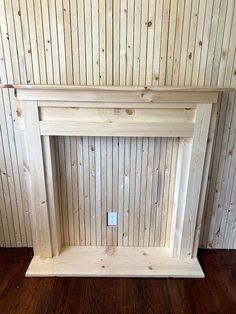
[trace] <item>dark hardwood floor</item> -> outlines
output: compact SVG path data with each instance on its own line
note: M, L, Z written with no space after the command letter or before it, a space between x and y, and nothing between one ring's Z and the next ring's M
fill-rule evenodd
M0 249L0 314L17 313L104 313L188 313L236 313L236 251L222 250L218 251L208 250L200 250L199 259L206 275L206 279L132 279L110 278L25 278L24 274L32 256L32 249Z

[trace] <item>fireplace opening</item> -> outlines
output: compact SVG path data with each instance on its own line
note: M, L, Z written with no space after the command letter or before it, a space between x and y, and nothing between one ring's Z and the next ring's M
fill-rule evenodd
M57 155L58 188L61 228L61 237L62 245L71 246L75 245L84 246L122 246L169 247L170 243L177 161L180 138L130 137L55 137L55 144ZM117 226L107 226L107 212L117 212Z

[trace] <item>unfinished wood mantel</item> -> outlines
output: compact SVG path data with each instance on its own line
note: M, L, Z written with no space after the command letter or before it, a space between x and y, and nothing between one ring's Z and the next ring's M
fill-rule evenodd
M201 215L199 208L199 202L206 149L212 109L212 105L217 102L219 89L128 87L94 87L72 86L14 86L18 100L17 115L19 120L18 125L25 130L28 147L31 181L31 224L33 235L34 256L25 276L114 276L137 277L203 277L204 275L196 256ZM54 137L54 136L101 136L146 137L179 137L184 139L180 144L176 173L173 215L171 225L171 236L170 247L137 247L63 246L61 240L61 222L59 216Z

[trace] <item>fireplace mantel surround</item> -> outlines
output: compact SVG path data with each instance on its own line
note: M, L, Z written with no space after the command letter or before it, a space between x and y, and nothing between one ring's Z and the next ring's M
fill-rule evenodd
M197 250L199 239L199 233L202 211L199 205L208 135L213 105L217 103L219 89L215 88L122 87L57 86L43 85L14 85L17 101L17 114L18 124L24 131L27 143L31 181L30 188L30 213L34 255L25 276L60 276L137 277L205 277L197 258ZM174 201L170 235L170 243L169 247L93 246L64 246L61 240L61 222L59 211L58 191L57 187L58 181L55 158L55 136L110 136L133 137L177 137L182 139L178 156L175 182Z

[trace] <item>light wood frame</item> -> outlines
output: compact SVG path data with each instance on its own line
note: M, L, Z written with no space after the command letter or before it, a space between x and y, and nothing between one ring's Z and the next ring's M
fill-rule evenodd
M123 87L33 86L15 86L18 102L17 114L20 124L25 130L28 148L31 178L31 222L33 237L34 257L27 271L26 276L107 276L200 277L204 275L196 257L196 247L198 243L197 228L196 223L202 220L198 211L206 149L212 109L212 104L217 102L218 90L214 89ZM129 247L61 247L59 211L57 189L57 178L55 166L55 152L53 135L71 136L116 136L183 137L182 145L180 145L175 188L170 247L166 248L155 247L151 248Z

